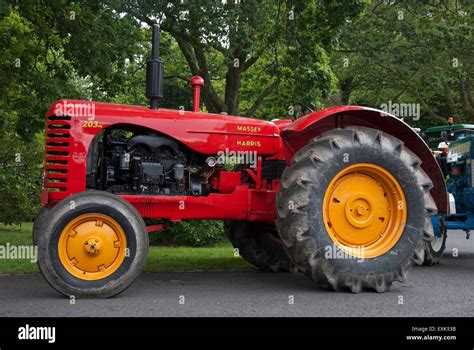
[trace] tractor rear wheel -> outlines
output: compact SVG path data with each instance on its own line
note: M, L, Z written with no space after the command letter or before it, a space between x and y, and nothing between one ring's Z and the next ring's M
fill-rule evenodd
M269 271L278 272L291 270L291 261L286 253L275 229L270 228L264 224L244 221L224 221L224 232L234 247L245 260L259 269L265 271Z
M143 270L146 262L148 250L148 233L143 219L131 204L117 196L109 193L98 191L87 191L69 197L55 206L48 214L48 220L41 223L42 235L38 237L38 265L41 273L48 283L57 291L67 296L105 298L119 294L129 287Z
M424 243L434 237L430 217L438 212L430 193L432 183L421 167L421 160L403 145L401 141L388 134L367 127L350 127L329 131L314 139L294 155L291 165L285 169L277 199L277 227L287 252L294 264L320 286L337 290L349 290L356 294L363 289L372 289L382 293L395 281L403 282L409 269L415 264L423 263Z

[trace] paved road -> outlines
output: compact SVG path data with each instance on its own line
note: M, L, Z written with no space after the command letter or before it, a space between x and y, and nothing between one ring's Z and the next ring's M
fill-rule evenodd
M76 300L76 305L70 305L69 300L58 295L37 275L0 276L0 316L199 316L377 316L474 316L474 238L466 242L464 233L452 231L448 239L448 244L443 264L435 267L419 267L412 270L407 283L394 285L388 292L381 294L368 292L356 295L348 293L337 293L318 289L301 274L271 274L252 270L219 272L157 273L146 273L128 290L116 298L105 300ZM453 247L459 249L459 258L451 257ZM294 305L288 304L292 295ZM398 303L403 296L403 304Z

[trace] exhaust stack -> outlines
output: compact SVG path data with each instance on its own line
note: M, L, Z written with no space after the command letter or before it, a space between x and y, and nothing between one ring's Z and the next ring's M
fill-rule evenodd
M158 100L163 97L163 64L160 59L160 55L159 51L160 47L160 27L157 23L153 25L152 40L152 55L151 59L147 61L146 74L146 97L150 99L150 109L158 109Z
M201 87L205 85L204 80L201 76L193 76L189 82L189 84L193 87L194 91L193 104L193 112L199 112L200 110L200 91Z

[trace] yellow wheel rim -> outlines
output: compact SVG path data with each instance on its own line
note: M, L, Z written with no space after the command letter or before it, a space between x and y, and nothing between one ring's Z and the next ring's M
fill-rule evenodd
M402 235L406 223L407 211L405 197L401 187L396 179L385 169L377 165L366 163L360 163L349 166L337 174L328 186L323 202L323 212L324 222L328 233L335 244L346 253L359 258L373 258L383 255L393 247Z
M92 213L79 216L68 223L61 233L58 245L58 251L60 260L65 269L73 276L83 280L97 280L105 278L113 274L120 267L124 260L126 248L126 239L124 231L118 223L107 215Z

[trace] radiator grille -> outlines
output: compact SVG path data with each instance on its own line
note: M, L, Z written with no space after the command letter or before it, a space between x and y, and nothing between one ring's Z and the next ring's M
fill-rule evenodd
M70 159L69 148L71 141L70 129L71 127L71 117L67 116L47 116L46 131L45 162L44 166L45 172L44 187L49 191L57 191L62 192L67 191L68 170L69 160Z

